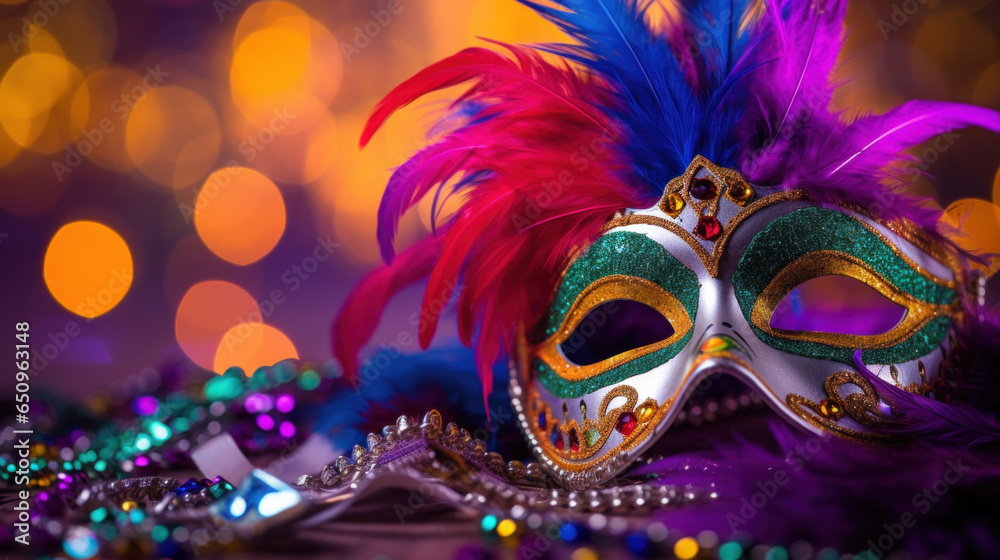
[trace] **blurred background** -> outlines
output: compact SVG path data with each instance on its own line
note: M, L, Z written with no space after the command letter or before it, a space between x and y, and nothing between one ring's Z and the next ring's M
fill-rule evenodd
M189 361L214 372L236 364L249 372L289 356L320 363L330 359L329 326L354 282L378 263L374 215L389 172L422 145L423 133L455 89L398 113L363 152L357 147L361 128L370 110L391 88L425 66L485 38L524 43L564 40L558 30L512 0L0 0L0 301L4 333L17 321L30 321L33 383L81 397L168 362ZM838 105L848 112L880 111L911 98L950 100L1000 108L1000 3L988 0L854 0ZM1000 253L1000 142L984 131L967 129L914 151L930 176L918 178L914 192L936 199L969 248ZM392 304L372 346L405 352L418 351L410 318L420 294L414 287ZM430 232L429 202L404 220L398 240L403 247ZM453 334L445 321L439 341Z

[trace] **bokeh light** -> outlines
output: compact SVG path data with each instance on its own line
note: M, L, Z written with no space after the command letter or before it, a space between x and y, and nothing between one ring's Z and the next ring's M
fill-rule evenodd
M256 324L262 321L260 309L254 298L240 287L226 281L208 280L194 285L187 291L177 309L174 324L175 337L182 350L192 361L209 370L214 368L216 351L227 332L231 329L243 324ZM250 326L247 342L250 346L259 345L261 341L253 338L262 334Z
M0 168L5 166L16 158L21 153L21 147L12 139L10 137L2 127L0 127Z
M7 71L0 83L0 123L10 138L22 147L46 153L53 153L65 147L64 141L72 138L68 122L71 95L82 80L82 75L76 67L60 56L48 53L31 53L17 59Z
M69 311L87 318L94 318L111 310L124 298L133 281L133 263L131 253L126 243L118 233L103 224L91 221L76 221L68 224L59 229L50 242L45 255L43 273L46 285L54 298Z
M943 228L947 234L963 249L981 256L1000 255L1000 207L985 200L975 199L961 199L949 205L942 219L947 227ZM991 258L989 263L985 266L985 272L990 275L1000 270L1000 258ZM984 267L976 265L977 269Z
M285 359L297 359L299 355L292 341L282 332L273 326L257 323L246 323L232 327L224 334L216 352L214 372L221 373L230 367L240 367L249 376L258 368L264 366L270 366Z
M160 185L176 188L187 187L202 179L216 163L221 142L221 133L219 120L215 110L201 95L187 88L175 86L157 86L157 76L146 81L148 91L138 100L128 117L126 135L127 152L133 162L145 176Z
M283 114L293 115L294 122L286 127L286 134L299 130L315 117L323 113L340 88L343 77L343 60L338 42L324 26L311 18L302 10L286 2L266 1L257 3L247 9L236 32L230 78L233 101L247 120L258 128L274 128L275 116Z
M208 248L220 257L235 264L246 265L257 261L269 253L279 241L285 229L286 213L283 198L276 185L268 178L256 170L240 167L225 167L211 174L199 192L194 209L194 221L198 234Z
M994 204L1000 206L1000 168L998 168L996 175L994 179L993 192L993 200Z
M494 0L469 0L464 2L440 1L429 3L427 7L435 57L449 56L470 45L486 46L481 37L514 44L525 43L565 42L567 38L556 26L539 17L528 7L518 3L498 2Z

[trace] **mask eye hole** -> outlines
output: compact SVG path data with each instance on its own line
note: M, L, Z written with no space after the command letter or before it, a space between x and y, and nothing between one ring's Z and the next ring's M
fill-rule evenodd
M579 366L592 365L626 352L663 341L674 335L675 329L669 320L659 311L642 302L631 300L611 300L603 303L591 309L576 327L571 335L559 344L559 348L568 361Z
M827 275L808 280L798 285L783 297L770 319L769 326L777 330L800 332L804 331L863 336L880 335L891 331L906 317L907 309L893 302L870 286L856 279L840 275Z

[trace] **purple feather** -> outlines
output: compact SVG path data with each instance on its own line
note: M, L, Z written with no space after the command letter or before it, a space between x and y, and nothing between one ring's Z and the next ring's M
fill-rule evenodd
M631 470L629 476L644 479L654 478L664 485L711 487L716 497L699 505L664 510L653 513L670 528L691 535L711 529L723 540L750 534L756 542L787 545L803 539L815 548L834 547L842 553L865 551L886 532L885 525L896 523L907 513L919 519L920 530L905 531L893 540L892 548L922 559L945 553L948 558L990 558L1000 543L1000 520L976 506L1000 500L1000 486L993 483L1000 474L1000 464L995 455L965 447L919 442L896 448L870 448L832 436L822 437L797 431L778 421L769 424L774 447L745 441L718 443L712 450L682 453ZM947 482L945 494L928 499L923 491Z
M1000 113L981 107L954 103L914 100L896 107L881 115L865 117L856 121L847 128L845 147L852 146L850 156L833 166L826 175L831 176L854 168L863 171L880 168L897 159L902 152L929 139L959 128L977 126L1000 133Z
M862 351L858 350L854 355L855 366L864 377L875 386L882 399L892 408L894 420L893 425L884 429L889 432L942 443L969 445L979 445L1000 440L1000 423L996 419L994 414L987 414L971 406L959 402L945 403L920 395L908 392L885 381L869 370L861 360Z

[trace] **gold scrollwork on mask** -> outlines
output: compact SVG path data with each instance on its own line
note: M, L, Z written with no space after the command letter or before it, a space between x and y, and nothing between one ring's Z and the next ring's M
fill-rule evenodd
M533 387L528 390L528 426L537 440L537 446L543 454L564 470L572 472L581 472L621 452L630 450L647 439L671 406L672 398L659 407L654 399L648 398L639 404L637 390L630 385L622 384L611 389L602 399L598 407L596 418L589 417L585 408L581 408L582 423L575 419L567 419L566 411L555 417L552 407L539 397ZM624 440L608 452L600 453L608 440L617 431ZM611 404L619 397L626 401L611 409ZM568 411L567 401L563 401Z
M823 384L827 397L817 403L797 394L788 394L785 401L793 411L812 425L843 437L875 443L892 443L904 439L898 435L872 432L861 432L843 426L837 423L846 416L862 426L876 430L892 426L891 411L883 402L875 386L859 373L850 371L841 371L829 375ZM857 387L860 391L842 395L841 388L849 386Z

